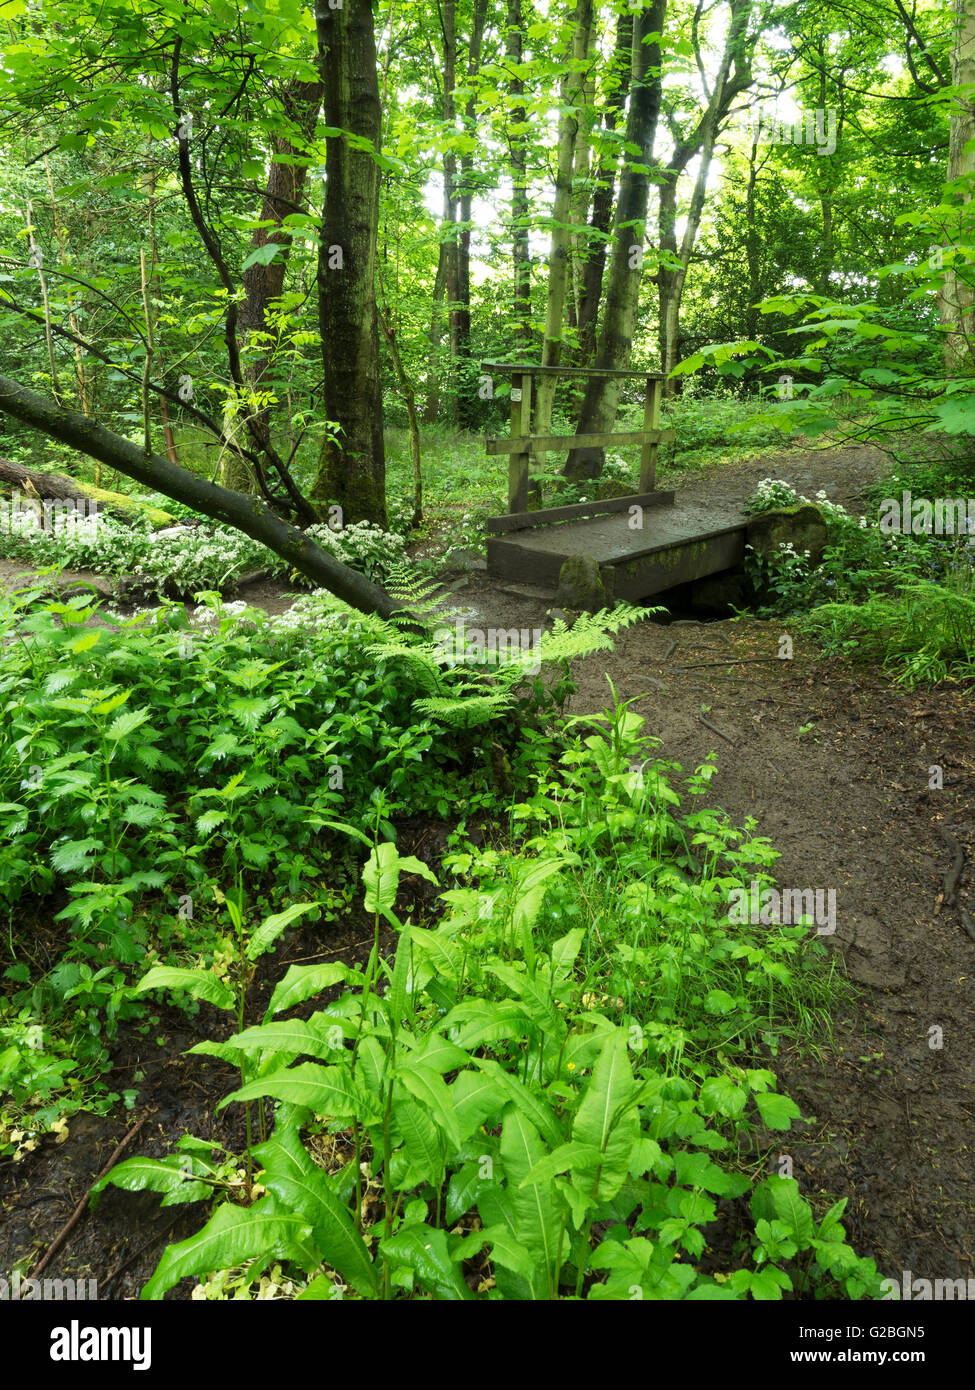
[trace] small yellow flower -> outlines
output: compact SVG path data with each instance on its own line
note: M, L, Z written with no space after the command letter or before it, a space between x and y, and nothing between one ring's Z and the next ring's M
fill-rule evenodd
M575 1064L571 1062L570 1061L567 1065L569 1071L575 1070Z

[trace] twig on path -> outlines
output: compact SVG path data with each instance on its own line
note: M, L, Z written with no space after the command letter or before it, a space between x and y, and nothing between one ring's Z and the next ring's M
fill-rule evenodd
M953 855L953 860L944 877L943 899L946 906L955 908L960 916L963 928L972 940L975 941L975 922L967 911L958 901L958 888L965 861L965 850L955 836L942 827L941 836Z
M138 1133L155 1110L149 1110L133 1125L116 1147L107 1163L91 1182L71 1216L49 1246L38 1264L31 1272L31 1278L37 1278L48 1265L53 1257L65 1242L85 1211L92 1189L101 1178L110 1171L119 1156Z
M671 640L668 645L667 649L661 659L666 662L676 648L678 644L676 640Z
M700 662L679 666L673 669L682 670L710 667L724 667L730 664L783 663L783 657L764 657L744 658L730 657L718 662Z
M150 1249L169 1234L181 1218L187 1215L186 1210L180 1210L162 1230L156 1232L150 1240L146 1242L130 1255L114 1266L103 1283L100 1283L101 1296L103 1299L108 1297L107 1291L120 1274Z
M737 741L708 720L702 715L698 716L700 722L713 732L728 742L734 747Z

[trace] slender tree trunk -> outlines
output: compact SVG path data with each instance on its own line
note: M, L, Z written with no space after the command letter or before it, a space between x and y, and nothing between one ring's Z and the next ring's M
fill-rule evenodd
M477 416L470 359L471 329L471 223L473 198L474 153L466 152L461 155L458 185L459 213L459 228L457 262L457 338L458 424L468 429L475 424ZM480 69L482 44L487 12L487 0L474 0L471 33L468 48L467 77L468 94L463 111L463 126L468 135L476 138L476 97L474 85Z
M680 307L690 261L702 218L710 169L717 135L734 99L752 83L745 36L754 0L730 0L730 19L721 60L712 88L706 90L707 104L691 135L676 142L674 153L662 175L658 212L659 248L662 258L658 273L659 347L666 395L674 394L675 384L667 379L679 359ZM694 157L700 155L699 165L680 242L677 235L678 187L680 178ZM698 47L696 55L700 70L704 70L703 57ZM694 28L694 43L699 42Z
M509 78L509 91L512 102L509 114L508 132L509 162L512 184L511 225L513 276L513 313L515 346L522 351L530 351L533 340L531 321L531 270L529 240L529 207L527 187L527 134L526 113L524 105L524 80L517 75ZM523 48L522 15L522 0L508 0L506 46L506 59L511 68L521 65Z
M819 197L822 220L822 241L820 251L820 269L817 287L818 293L828 296L831 292L831 281L835 257L834 232L834 211L833 198L835 187L835 179L831 174L829 158L817 159L817 172L819 184ZM828 98L826 76L828 57L824 41L821 37L818 41L818 59L820 67L819 101L821 110L825 111ZM841 139L842 117L842 100L837 119L837 141Z
M553 202L548 284L542 354L542 366L559 366L561 359L567 291L570 245L570 219L576 138L579 130L579 108L592 33L593 17L593 0L576 0L570 55L570 67L561 84L560 99L561 113L558 139L555 193ZM536 395L534 432L543 436L549 434L557 379L552 375L539 378Z
M451 144L445 152L443 168L444 188L444 209L441 246L441 254L444 260L444 279L447 310L451 375L453 379L458 345L458 321L457 164L456 153ZM456 73L457 51L456 24L456 0L444 0L442 9L444 56L443 123L449 139L456 134ZM451 413L455 421L457 412L456 392L452 392Z
M53 227L58 246L60 264L63 268L68 261L66 239L61 223L50 164L46 153L43 161L50 197ZM75 343L74 349L75 363L75 371L79 401L83 414L91 415L90 396L90 389L85 366L83 352L79 343ZM70 310L69 315L70 328L76 337L81 337L80 325L75 310Z
M414 490L413 507L411 527L419 526L423 516L422 507L423 500L419 419L414 388L403 365L395 330L388 305L384 296L379 305L380 320L393 366L400 395L406 407Z
M666 14L667 0L655 0L635 15L633 28L631 93L626 130L627 153L621 178L615 220L605 308L595 365L601 369L624 369L628 365L642 277L642 260L649 196L649 177L661 100L661 36ZM610 431L615 420L619 387L618 378L589 378L581 414L579 433ZM573 449L565 468L566 476L572 479L597 477L603 462L603 449Z
M364 519L385 526L385 466L375 278L381 170L372 155L341 136L328 137L326 149L326 190L318 257L319 320L324 366L324 408L328 420L339 427L338 435L323 442L311 497L320 504L339 503L346 524ZM317 43L327 125L367 140L378 154L381 137L381 112L372 6L367 0L348 0L342 8L330 9L327 0L316 0Z
M975 207L975 0L955 0L955 39L952 54L952 84L956 89L967 88L967 92L957 91L952 105L949 144L948 181L955 185L954 191L970 218ZM975 281L970 265L964 277L954 265L947 266L940 302L942 324L953 330L945 337L943 353L946 370L953 374L962 369L971 369L975 356ZM960 238L970 242L971 236Z
M575 365L587 367L593 363L596 344L596 333L609 234L612 218L619 155L617 141L603 139L597 174L588 232L585 237L581 270L577 316L578 348ZM632 67L633 12L627 11L620 14L617 20L614 60L616 79L607 99L603 122L605 136L614 133L628 97Z
M745 242L748 282L748 303L745 314L745 335L750 340L755 340L760 317L758 305L761 295L762 280L760 258L761 244L757 223L758 144L761 128L756 128L750 145L745 204Z
M426 395L426 400L423 416L425 423L434 424L438 417L440 405L440 347L442 335L443 315L442 306L445 289L445 268L441 245L438 255L438 263L432 298L431 315L431 324L428 336L429 348Z

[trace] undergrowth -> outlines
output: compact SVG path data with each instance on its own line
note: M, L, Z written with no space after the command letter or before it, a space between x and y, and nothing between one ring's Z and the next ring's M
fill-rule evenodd
M767 1151L800 1114L753 1053L784 1033L816 1034L835 990L806 927L733 927L728 920L729 892L765 871L776 855L767 842L701 805L714 769L710 762L686 779L687 808L674 785L682 769L660 760L638 717L619 705L602 718L578 720L557 769L540 774L534 794L513 807L514 844L487 850L461 843L443 866L454 882L440 893L441 916L431 924L409 921L395 907L402 872L437 880L428 865L354 825L344 829L369 852L363 872L365 906L375 922L374 946L363 968L334 964L293 965L275 991L261 1024L191 1049L239 1067L241 1084L220 1103L263 1107L240 1169L249 1177L227 1201L212 1145L188 1137L168 1160L127 1160L96 1185L159 1192L166 1204L218 1202L198 1233L166 1250L142 1297L160 1298L183 1278L199 1278L202 1297L295 1296L301 1299L761 1299L877 1296L877 1270L845 1243L841 1202L815 1214L793 1178L765 1174ZM213 981L152 971L139 988L198 991L213 1001ZM379 929L384 920L399 934L394 959L381 958ZM302 1019L293 1010L336 985L342 993ZM267 950L280 926L261 938Z

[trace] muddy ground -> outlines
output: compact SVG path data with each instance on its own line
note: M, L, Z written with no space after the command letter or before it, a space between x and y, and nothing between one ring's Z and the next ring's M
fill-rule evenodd
M740 823L750 815L782 854L774 871L782 887L837 889L837 933L822 938L855 989L813 1056L782 1052L774 1061L783 1088L797 1100L807 1121L784 1137L771 1162L786 1154L806 1195L849 1198L846 1227L859 1253L872 1255L886 1276L936 1279L974 1277L975 1183L971 1150L975 1101L975 945L941 895L951 855L941 833L948 830L968 851L959 902L975 914L975 749L972 687L951 685L909 694L880 674L821 660L813 647L795 636L793 660L777 660L783 625L755 620L668 623L666 618L625 631L613 651L579 663L570 714L598 710L608 703L608 679L645 719L665 758L691 770L715 749L719 765L709 797ZM127 1035L118 1048L117 1069L146 1073L134 1115L72 1118L64 1145L49 1140L19 1164L0 1164L0 1271L46 1249L135 1121L147 1117L124 1153L166 1154L184 1131L235 1146L236 1106L213 1114L233 1075L213 1060L179 1056L209 1028L227 1026L216 1015L192 1020L170 1010L161 1024L166 1046ZM47 1277L99 1278L101 1297L135 1297L166 1243L195 1230L199 1217L109 1189L95 1218L84 1215L44 1272ZM820 488L855 511L862 490L882 472L885 460L872 449L836 449L753 461L687 480L681 491L743 499L764 476L786 477L810 497ZM540 595L503 589L478 571L454 581L456 604L500 627L544 625L548 604ZM350 922L342 936L316 937L310 928L289 937L273 966L275 978L295 961L326 951L348 960L364 958L362 925ZM443 826L404 834L404 847L434 862L443 843ZM239 597L278 611L292 600L279 586L267 585ZM943 767L943 789L929 789L931 766Z

